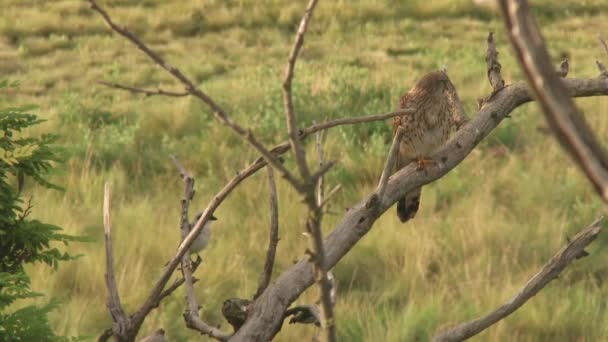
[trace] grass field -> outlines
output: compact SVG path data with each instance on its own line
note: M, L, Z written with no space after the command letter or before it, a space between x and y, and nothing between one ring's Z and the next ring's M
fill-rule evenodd
M2 0L0 19L0 79L21 80L21 90L0 96L1 106L36 102L47 121L39 130L60 133L70 160L52 179L66 188L65 193L29 186L26 193L34 195L36 217L65 228L68 233L92 236L97 242L72 246L68 250L84 256L53 271L40 267L31 268L35 289L64 300L62 308L51 314L52 322L59 334L93 336L111 325L105 306L103 230L101 212L104 181L112 182L115 261L123 304L130 312L141 303L179 243L179 203L183 186L168 154L175 154L197 178L197 194L192 209L201 209L226 181L258 155L213 119L208 109L193 99L138 96L97 85L102 80L143 87L182 90L176 83L123 39L111 33L82 0ZM338 280L337 325L341 341L426 341L440 328L483 314L509 298L565 241L604 209L590 185L550 135L542 133L545 123L536 103L520 107L454 171L423 190L421 211L412 222L402 226L392 209L334 270ZM294 79L295 103L300 127L325 119L385 112L395 109L399 97L422 75L446 65L470 116L475 113L478 99L489 94L484 57L487 31L495 31L505 79L510 82L522 79L500 20L493 12L473 7L469 1L351 1L322 1L315 12ZM280 81L291 43L306 1L186 0L114 0L101 2L118 22L128 27L197 82L240 123L253 129L268 146L286 139ZM589 249L590 256L576 263L519 311L474 339L478 341L608 341L608 236L605 232ZM215 235L196 276L201 279L196 288L204 319L228 328L220 313L221 302L230 297L251 297L263 266L269 219L266 175L262 172L242 184L218 209ZM392 133L386 122L329 130L324 143L328 156L340 162L325 180L329 187L339 183L345 187L330 205L334 213L325 217L324 230L329 232L344 210L375 188ZM570 77L595 77L595 58L608 62L608 57L595 38L599 31L608 37L608 3L601 0L532 1L556 64L562 55L570 57ZM281 237L276 272L281 272L303 255L308 242L303 235L306 209L283 180L279 184ZM184 307L183 292L178 291L147 318L141 336L163 326L172 341L195 340L198 335L186 329L181 315ZM608 98L590 98L576 101L601 138L608 135ZM316 332L315 327L284 325L277 341L309 340ZM317 288L310 288L298 302L309 303L317 299ZM314 144L308 143L310 162L314 164Z

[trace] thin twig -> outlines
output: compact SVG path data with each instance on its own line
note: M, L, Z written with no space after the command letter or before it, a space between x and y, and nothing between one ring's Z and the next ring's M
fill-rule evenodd
M323 168L324 164L324 154L322 141L323 131L319 131L315 133L315 139L316 147L318 158L318 162L319 168ZM322 176L318 178L316 191L317 197L317 202L318 206L322 206L324 199L324 177ZM314 120L312 124L315 124Z
M535 20L530 11L527 0L501 0L500 2L511 41L520 64L524 71L531 87L536 95L548 122L560 142L570 154L592 183L603 200L608 202L608 155L597 139L595 134L577 108L563 82L555 73L542 37Z
M180 92L166 91L162 89L158 88L157 90L151 90L129 86L123 85L116 83L107 82L103 81L99 81L96 83L109 87L117 89L126 90L133 93L140 93L146 96L160 96L177 97L181 97L188 96L191 94L188 92Z
M214 117L251 145L275 168L280 171L283 177L297 189L302 192L302 186L286 167L268 150L261 144L250 130L243 127L231 119L227 112L205 93L200 88L196 87L192 81L181 72L181 70L169 64L158 54L151 49L136 36L125 28L115 24L107 12L98 5L95 0L88 0L91 5L92 9L99 13L110 27L113 30L131 42L149 57L157 64L182 83L190 94L198 98L212 110Z
M302 130L301 136L307 136L322 130L324 130L338 126L365 123L382 120L389 119L401 115L412 113L417 110L414 108L408 108L397 111L370 115L358 117L341 118L318 124L314 124L311 126Z
M398 153L400 144L404 131L400 126L394 135L392 143L386 160L385 165L380 178L376 193L377 193L379 199L383 198L386 187L387 182L390 175L394 173L394 167L395 163Z
M598 38L600 41L606 53L608 54L608 45L601 35L601 34L598 33Z
M106 272L105 277L106 281L106 285L108 292L106 304L113 321L117 324L113 328L113 333L119 337L119 339L124 339L129 329L128 319L122 307L116 283L113 265L112 239L111 236L111 218L110 214L111 206L111 199L110 186L107 181L104 186L103 218L106 254Z
M269 243L266 256L266 259L263 272L260 277L258 288L253 298L254 300L258 298L268 286L271 280L275 259L276 251L279 240L279 225L278 204L276 184L272 168L267 168L270 198L271 219Z
M285 70L285 74L282 86L286 120L287 124L289 139L291 146L294 151L295 159L303 179L309 179L310 173L306 161L305 151L301 143L297 128L292 95L292 82L296 62L304 41L304 36L307 30L308 24L312 16L313 12L318 0L310 0L306 9L305 13L302 18L289 56L287 65Z
M465 323L460 324L444 331L432 340L436 342L443 342L462 341L478 334L515 311L540 291L550 282L558 276L573 260L578 259L585 254L584 248L594 241L600 232L604 221L604 217L600 216L589 226L580 231L566 246L561 249L543 266L541 270L528 280L518 293L494 311L484 316Z

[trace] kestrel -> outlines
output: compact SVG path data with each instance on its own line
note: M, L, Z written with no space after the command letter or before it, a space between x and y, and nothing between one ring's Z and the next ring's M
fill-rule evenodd
M412 108L416 111L394 118L393 125L393 136L400 126L404 130L399 147L399 151L396 163L396 171L413 161L417 161L422 168L426 169L433 161L428 158L446 143L452 131L465 122L466 118L463 111L454 86L449 79L446 73L442 71L436 71L428 74L418 81L415 86L401 97L399 105L400 109ZM414 217L419 207L421 192L420 187L408 193L397 202L397 213L401 221L405 222Z

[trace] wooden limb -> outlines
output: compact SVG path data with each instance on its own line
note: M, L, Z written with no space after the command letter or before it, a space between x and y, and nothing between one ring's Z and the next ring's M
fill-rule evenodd
M279 226L278 203L276 185L273 169L267 168L270 198L271 219L269 243L266 256L266 259L263 272L260 277L257 290L253 297L253 300L257 299L265 290L270 282L272 275L275 259L276 251L279 240Z
M538 99L549 125L562 145L573 158L586 175L604 201L608 201L608 155L597 139L595 134L575 105L566 86L555 72L551 64L549 55L540 32L526 0L501 0L500 4L511 41L520 64L524 71L531 87Z
M307 30L308 24L312 16L313 12L318 0L310 0L301 21L290 53L285 71L284 79L282 84L284 105L290 145L294 151L296 163L300 171L302 178L309 179L310 173L306 161L305 151L301 143L297 128L292 95L292 81L294 74L295 65L300 51L304 42L304 36Z
M484 316L465 323L460 324L446 330L435 337L432 341L439 342L452 342L464 340L476 335L514 312L545 287L548 283L557 278L560 273L574 260L586 255L584 248L594 241L600 232L604 221L604 217L600 216L589 226L580 231L567 245L560 250L544 265L540 271L527 281L518 293L494 311Z
M121 84L102 81L98 81L99 84L104 85L108 87L117 89L126 90L133 93L138 93L143 94L146 96L156 96L154 95L173 97L181 97L188 96L191 94L188 92L180 92L166 91L162 89L158 88L157 90L149 90L130 86L122 85Z
M382 172L376 192L379 199L383 198L387 183L390 176L395 171L394 168L395 163L398 153L400 144L404 131L402 127L399 127L396 132L393 138L392 144L389 150L388 154L383 171Z
M429 183L443 176L455 167L506 117L512 113L514 109L525 103L533 100L533 94L525 83L519 82L506 87L485 104L469 122L463 126L445 146L430 158L445 161L442 168L431 168L426 173L416 171L416 164L407 166L389 178L384 198L371 206L367 205L373 196L377 197L375 191L350 207L323 242L326 253L326 266L331 268L352 249L357 242L370 231L375 221L401 197L416 188ZM234 341L271 340L280 329L283 315L291 303L299 297L301 293L314 283L315 277L306 257L281 274L255 302L250 310L248 319L232 338ZM601 77L587 79L569 78L562 81L569 91L570 96L581 97L608 95L608 82Z
M247 142L253 147L266 159L268 163L281 172L282 176L298 190L302 192L302 186L297 180L274 155L261 144L250 130L243 127L231 119L227 112L210 97L199 88L177 68L167 63L161 56L151 49L136 36L125 28L115 24L107 12L98 5L95 0L88 0L92 9L99 13L111 29L128 40L147 55L151 59L184 85L189 94L199 99L211 109L215 118L229 128L241 138Z
M110 186L107 181L104 186L104 193L103 216L104 230L106 253L106 270L105 279L108 292L106 304L113 322L112 332L120 341L129 340L130 335L130 322L125 313L122 307L116 283L113 265L113 258L111 232L111 218L110 214L111 204L111 199Z

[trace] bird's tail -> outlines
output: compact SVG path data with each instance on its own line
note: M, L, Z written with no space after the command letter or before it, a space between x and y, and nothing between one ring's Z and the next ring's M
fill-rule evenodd
M413 218L417 212L419 208L421 193L421 186L420 188L415 189L408 193L403 197L398 200L397 207L397 213L400 220L404 223Z

